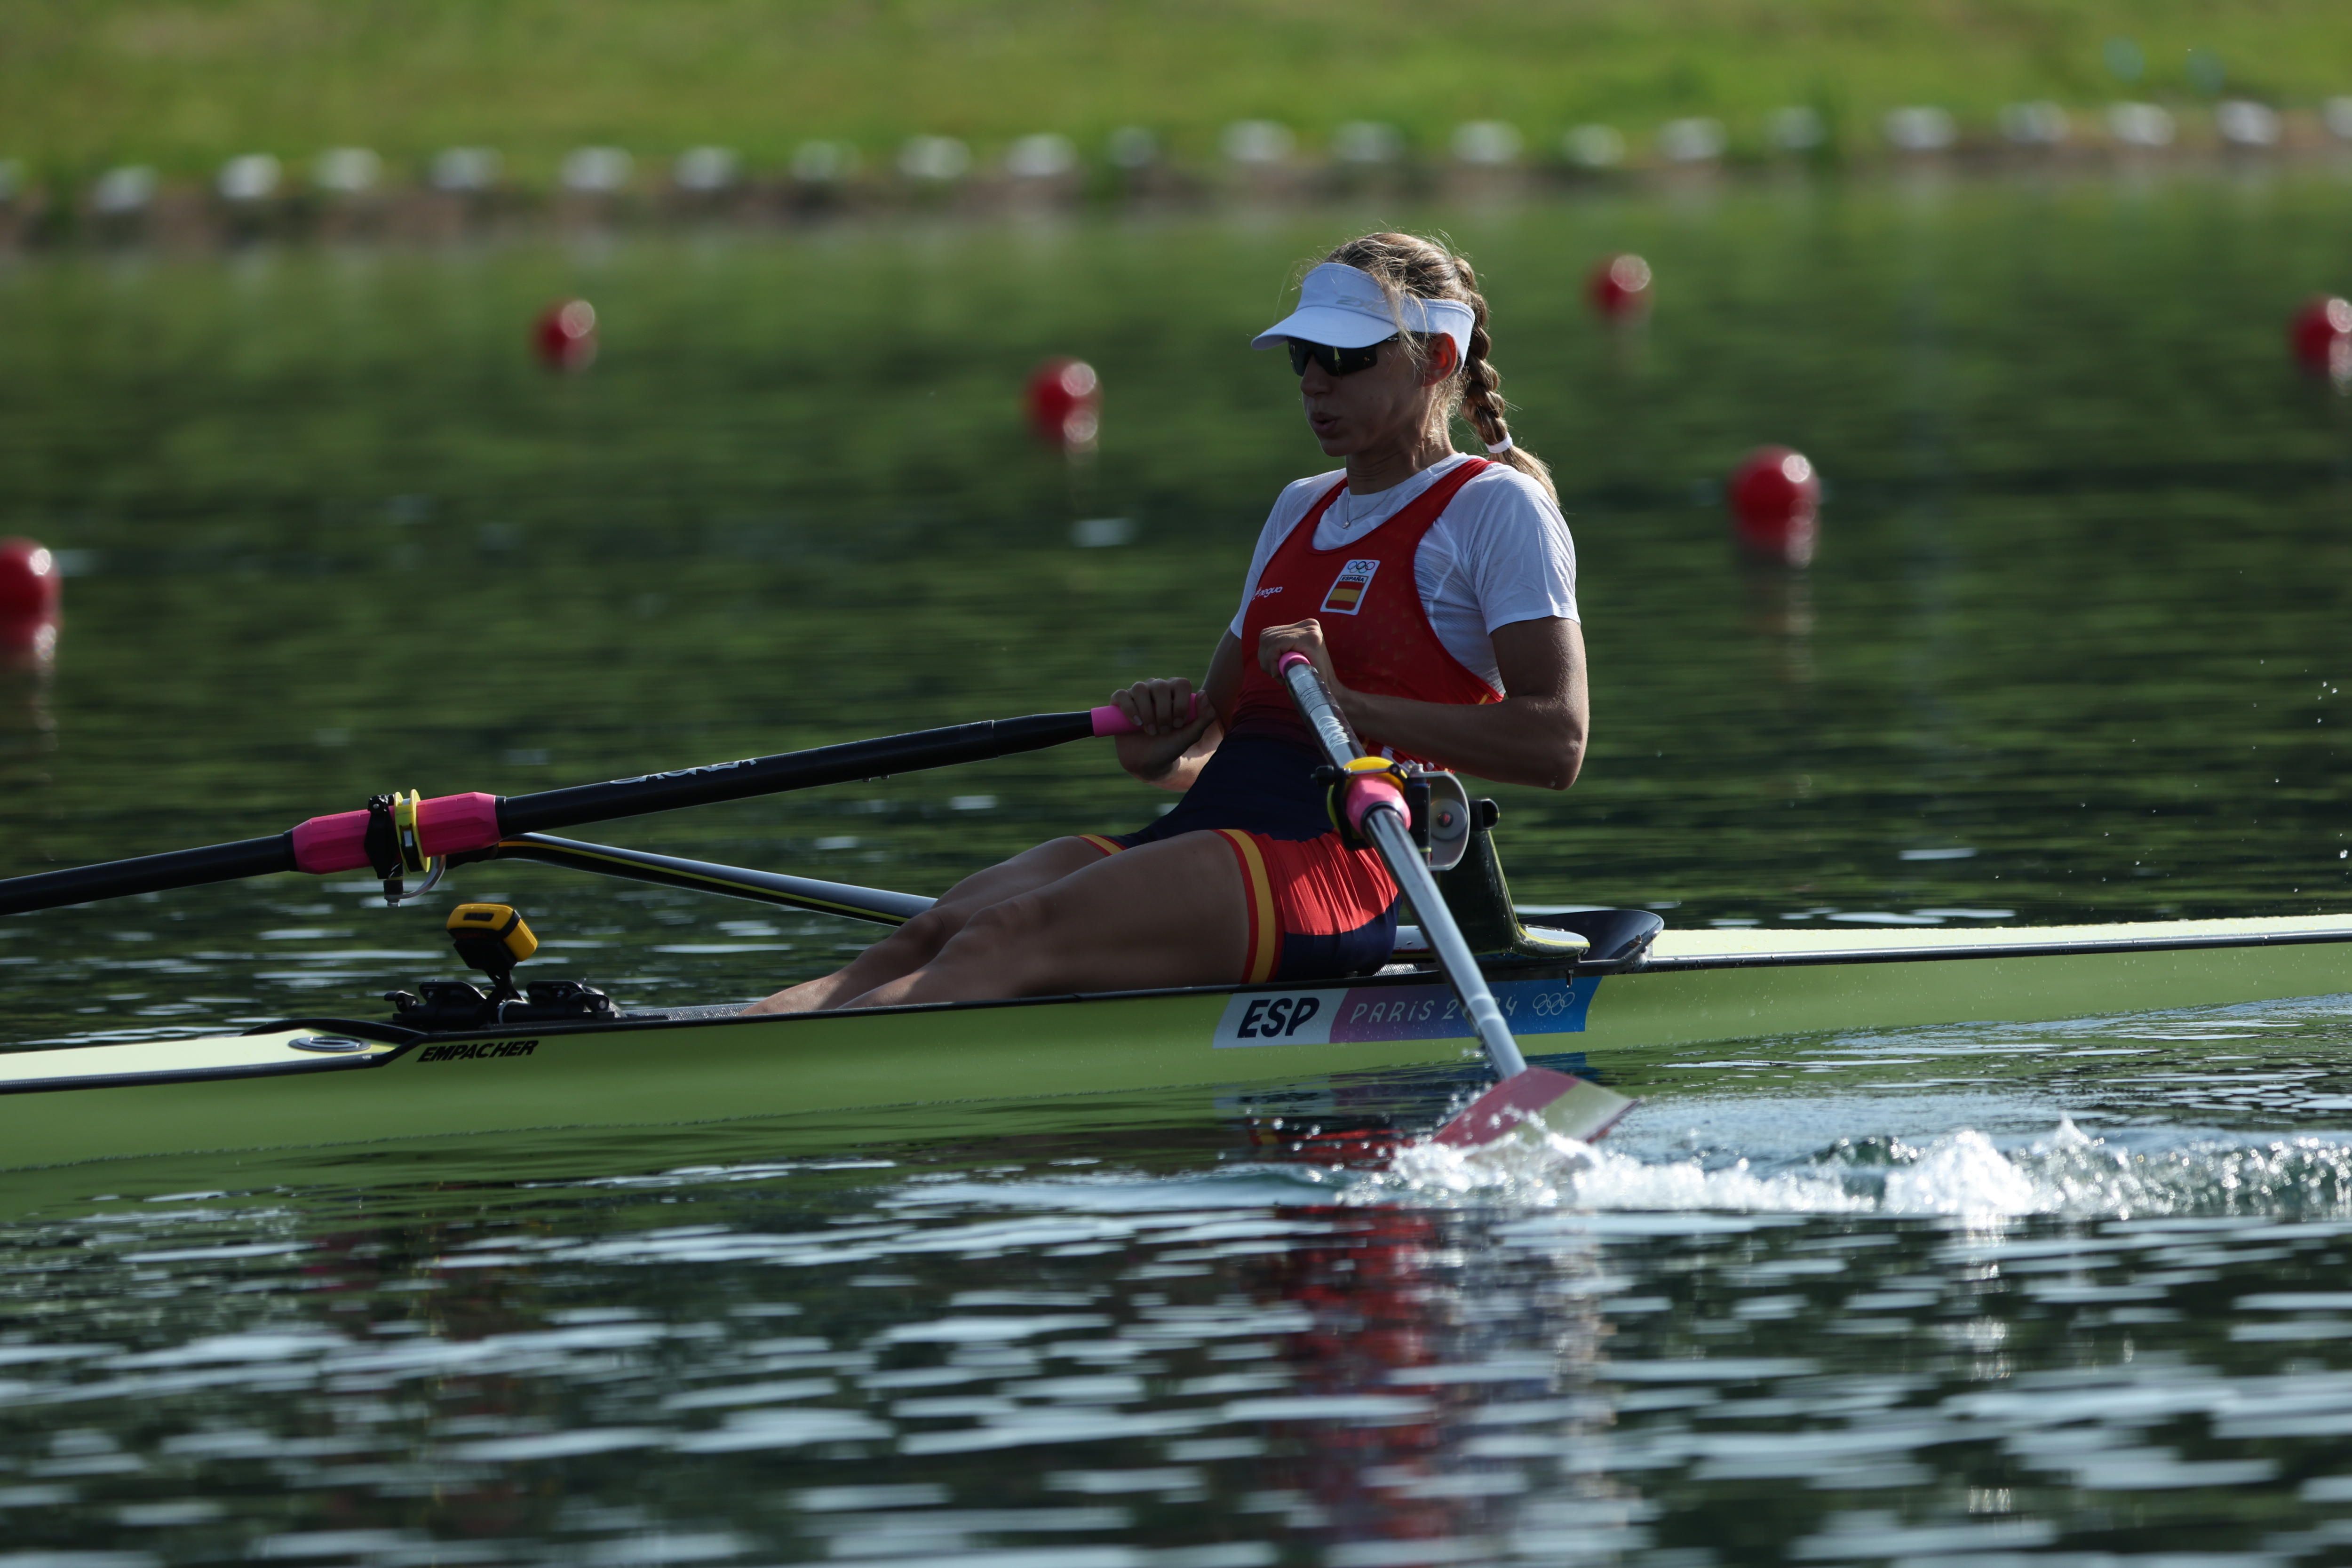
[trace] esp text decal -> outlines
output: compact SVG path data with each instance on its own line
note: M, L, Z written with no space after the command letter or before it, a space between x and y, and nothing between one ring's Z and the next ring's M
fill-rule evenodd
M1382 1041L1468 1039L1475 1035L1451 988L1442 984L1245 992L1229 998L1212 1041L1219 1048ZM1574 980L1554 979L1501 982L1493 986L1498 1005L1516 1035L1582 1033L1590 1001L1600 976Z

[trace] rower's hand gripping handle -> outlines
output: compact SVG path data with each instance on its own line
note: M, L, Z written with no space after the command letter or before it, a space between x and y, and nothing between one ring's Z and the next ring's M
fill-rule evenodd
M1090 710L1094 736L1098 737L1112 737L1141 733L1141 727L1116 705L1103 705ZM1188 724L1199 718L1203 700L1201 693L1195 692L1192 696L1186 720Z

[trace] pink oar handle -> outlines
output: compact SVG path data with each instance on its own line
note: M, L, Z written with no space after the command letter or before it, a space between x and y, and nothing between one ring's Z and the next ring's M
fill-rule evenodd
M418 836L423 852L432 857L494 847L501 838L497 815L498 796L473 793L424 800L417 807ZM363 809L310 818L291 830L297 868L310 874L325 874L370 867L364 841L371 814Z
M1104 737L1139 733L1141 728L1115 705L1104 705L1091 710L1093 734L1097 737ZM1192 697L1187 720L1188 723L1199 716L1202 701L1202 694L1195 692Z

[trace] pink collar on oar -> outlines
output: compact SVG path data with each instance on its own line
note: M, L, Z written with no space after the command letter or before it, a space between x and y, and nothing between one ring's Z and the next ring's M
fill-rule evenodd
M496 847L500 840L499 797L480 792L425 799L415 805L415 816L422 853L434 858ZM371 812L360 810L311 817L290 830L295 868L305 873L323 875L372 866L366 844Z

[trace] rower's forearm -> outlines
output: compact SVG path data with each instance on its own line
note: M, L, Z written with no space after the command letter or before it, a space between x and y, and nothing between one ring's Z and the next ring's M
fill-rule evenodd
M1155 787L1181 793L1188 789L1202 765L1202 761L1187 753L1164 761L1155 758L1138 763L1121 759L1126 771L1139 781Z
M1152 776L1138 775L1140 781L1158 788L1181 794L1189 790L1205 764L1205 760L1188 755L1180 758L1163 772Z
M1189 790L1223 735L1222 726L1212 719L1202 731L1171 757L1167 748L1175 743L1174 737L1123 736L1118 742L1118 758L1124 769L1142 783L1180 794Z
M1411 755L1443 759L1449 767L1496 782L1565 791L1576 781L1585 749L1586 723L1583 713L1566 698L1507 698L1501 703L1466 706L1349 692L1341 695L1340 707L1360 735Z

